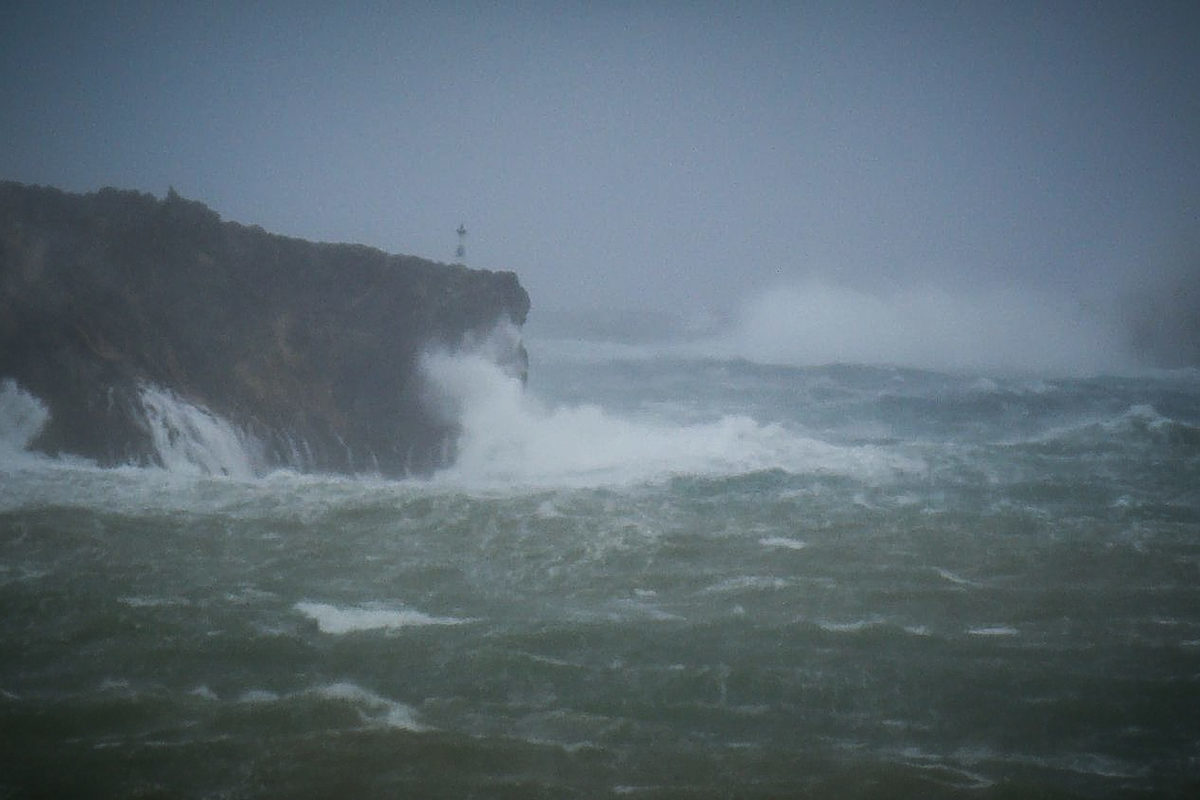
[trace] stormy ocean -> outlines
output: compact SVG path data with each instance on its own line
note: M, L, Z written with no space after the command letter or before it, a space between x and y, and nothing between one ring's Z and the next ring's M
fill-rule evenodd
M1038 377L840 365L803 368L548 341L530 343L531 374L526 388L478 356L434 356L426 370L465 426L457 467L426 480L255 472L236 431L163 391L147 396L166 468L104 468L22 452L45 412L12 382L0 392L0 797L203 798L1195 797L1200 790L1200 374L1188 370L1127 377Z

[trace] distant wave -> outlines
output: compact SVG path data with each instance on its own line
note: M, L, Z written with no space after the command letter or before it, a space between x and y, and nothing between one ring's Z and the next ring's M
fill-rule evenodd
M237 699L238 703L261 705L286 704L292 705L309 704L314 702L344 704L356 710L362 723L368 726L378 726L416 732L429 730L417 720L417 712L409 705L380 695L350 681L341 681L336 683L315 686L305 690L284 694L262 689L253 689L243 692ZM192 690L191 695L210 701L220 701L219 697L206 685Z
M1151 404L1137 404L1115 414L1078 421L1051 429L1033 438L1012 442L1018 445L1052 446L1065 445L1092 448L1101 443L1116 447L1139 441L1154 446L1177 446L1189 448L1200 448L1200 426L1162 415Z
M702 329L681 328L663 331L660 337L629 343L610 331L589 330L574 338L560 330L550 335L533 333L541 357L582 362L633 361L661 358L740 360L763 364L805 367L839 364L906 367L943 372L980 372L992 375L1031 374L1066 376L1143 374L1151 370L1136 359L1121 323L1105 319L1072 300L1026 290L956 291L934 286L874 291L850 288L812 280L775 286L744 297L725 322L713 322Z
M730 329L697 344L697 350L719 357L736 357L759 362L806 366L834 363L883 364L952 371L1037 372L1077 375L1127 371L1133 366L1119 333L1078 307L1038 295L1008 291L967 295L940 288L910 289L889 294L878 294L813 282L777 287L746 300Z
M406 704L379 695L349 681L343 681L317 688L314 692L320 697L327 700L346 702L359 708L360 714L365 722L377 723L389 727L418 733L427 729L417 721L416 711Z

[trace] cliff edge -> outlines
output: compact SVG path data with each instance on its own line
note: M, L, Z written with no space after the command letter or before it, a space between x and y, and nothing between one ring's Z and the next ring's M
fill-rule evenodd
M74 453L103 465L164 463L164 452L212 428L237 436L256 472L278 467L315 471L426 474L453 461L457 427L425 403L419 371L420 355L429 347L457 348L466 340L484 338L498 324L523 325L530 300L513 273L472 270L356 245L313 243L222 220L212 209L171 192L165 200L137 192L106 189L86 195L0 182L0 380L11 381L43 403L50 416L28 447L53 455ZM513 372L525 373L525 353L518 337L510 333L497 355Z

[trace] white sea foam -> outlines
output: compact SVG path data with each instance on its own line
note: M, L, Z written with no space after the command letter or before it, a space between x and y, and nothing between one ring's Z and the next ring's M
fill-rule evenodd
M1019 635L1019 630L1013 627L1006 625L992 625L990 626L980 626L968 628L967 633L974 636L999 637L1007 637Z
M703 593L725 593L749 591L772 591L784 589L792 585L792 581L785 578L771 576L749 575L743 575L725 579L704 589Z
M883 625L883 620L875 618L843 622L821 621L817 622L818 627L827 632L836 633L853 633L858 632Z
M707 422L688 423L648 416L617 416L591 404L549 408L525 390L520 381L508 375L485 356L468 353L432 353L422 359L430 404L463 427L455 466L438 476L438 481L507 487L513 484L563 486L627 484L684 474L718 475L780 469L791 472L845 474L867 480L884 480L900 471L917 472L924 466L878 446L838 446L805 436L783 424L759 422L748 416L733 413Z
M661 609L647 597L638 597L636 598L620 598L613 601L612 605L616 612L611 617L618 619L629 619L659 621L684 621L684 617Z
M396 606L376 605L341 607L329 604L305 601L296 603L294 609L317 622L318 628L323 633L338 635L359 631L378 630L393 630L403 628L436 625L458 625L475 621L470 619L432 616L422 612Z
M948 570L938 567L933 567L934 571L945 580L956 585L967 586L973 586L977 584L967 579L963 578Z
M170 391L147 383L140 388L140 399L158 456L167 470L187 474L222 475L242 479L252 478L256 472L255 464L261 462L257 444L227 421L200 406L187 402Z
M765 547L794 550L799 550L803 549L807 546L806 542L792 538L777 536L760 538L759 544Z
M118 598L118 602L124 605L135 608L145 608L178 606L189 605L189 601L183 598L177 597L126 596Z

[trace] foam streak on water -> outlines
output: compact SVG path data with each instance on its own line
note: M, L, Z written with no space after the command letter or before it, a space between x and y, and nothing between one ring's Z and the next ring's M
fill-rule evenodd
M336 635L360 631L389 630L412 626L437 625L456 625L471 621L450 617L437 617L402 607L391 607L374 603L366 607L340 607L325 603L301 602L295 605L296 610L315 621L321 632Z

